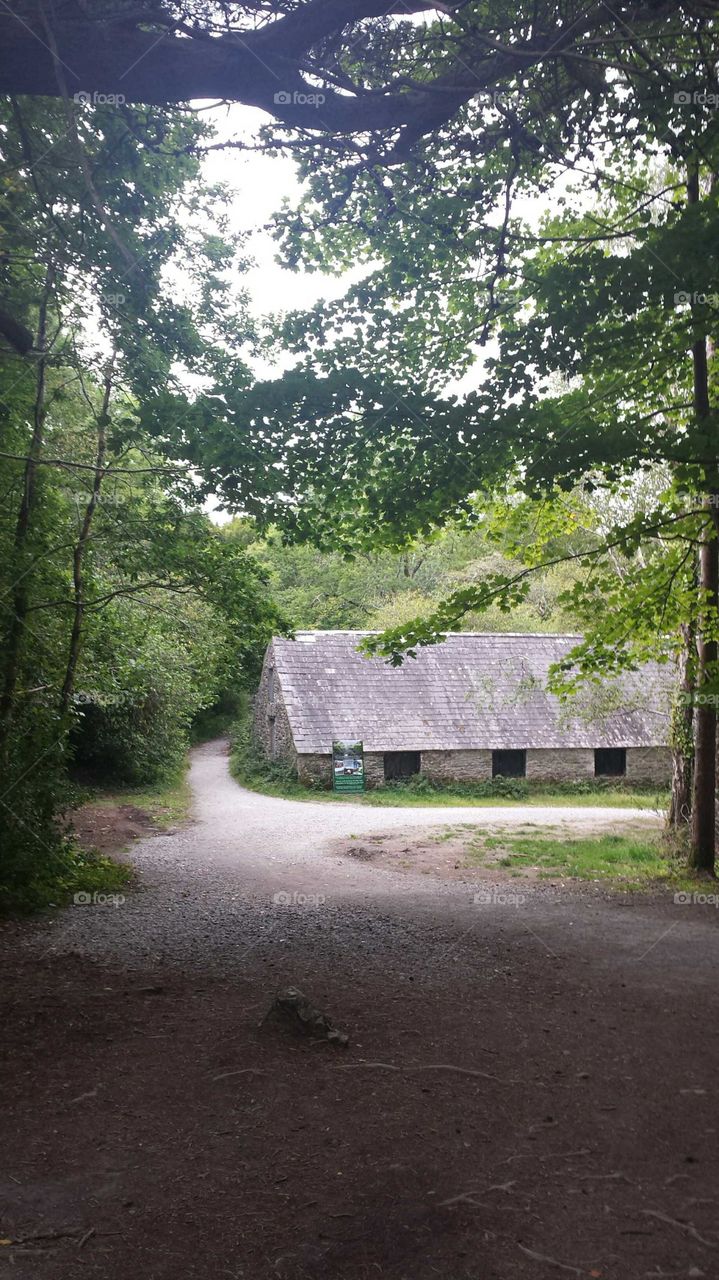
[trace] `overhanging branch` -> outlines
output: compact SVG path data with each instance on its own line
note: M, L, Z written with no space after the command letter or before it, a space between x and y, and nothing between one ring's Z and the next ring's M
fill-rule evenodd
M556 7L548 4L544 22L527 34L527 23L518 13L515 32L508 30L501 40L451 14L463 6L419 0L403 0L388 7L385 0L307 0L292 11L251 30L239 25L220 35L205 29L159 23L151 5L121 22L84 17L67 18L65 8L47 17L70 94L117 96L123 101L162 105L210 99L239 102L262 109L283 125L309 130L315 137L401 131L398 159L415 139L443 125L465 103L502 85L532 67L577 51L589 36L626 44L627 33L657 19L642 3L622 5L619 17L601 2L558 17ZM338 92L331 83L344 40L358 23L434 11L448 14L455 31L450 50L445 43L440 49L440 70L432 75L422 59L422 29L417 29L417 75L393 77L377 88L376 67L370 68L359 91ZM39 4L5 6L0 17L0 93L58 96L58 82ZM304 70L309 52L322 88L308 80Z

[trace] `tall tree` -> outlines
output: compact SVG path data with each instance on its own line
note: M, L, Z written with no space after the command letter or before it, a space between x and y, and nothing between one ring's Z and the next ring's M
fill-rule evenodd
M187 385L189 374L231 372L238 385L250 376L243 356L254 345L253 327L228 286L228 272L242 267L241 243L223 227L222 191L201 189L198 162L185 153L205 127L187 112L90 110L65 102L11 102L1 110L0 280L15 327L32 334L29 346L6 324L0 342L0 722L3 750L1 898L21 892L51 862L61 876L65 855L58 815L68 802L66 764L91 731L111 721L114 730L102 741L107 755L114 736L125 745L127 775L134 751L138 774L166 766L186 744L189 718L227 683L250 679L269 633L283 624L267 595L264 574L249 556L224 544L200 510L201 490L185 466L176 464L139 423L144 400L160 388ZM168 446L174 425L164 424Z

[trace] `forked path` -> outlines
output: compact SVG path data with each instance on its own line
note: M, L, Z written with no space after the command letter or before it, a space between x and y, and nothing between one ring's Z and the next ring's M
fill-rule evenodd
M0 1260L20 1280L371 1280L542 1280L563 1274L614 1280L719 1276L717 1129L712 1107L719 1033L719 913L707 903L677 904L669 897L608 893L600 886L524 885L520 893L474 896L478 884L389 872L327 851L337 837L467 822L487 827L533 823L584 830L653 818L609 809L391 809L273 799L245 791L230 778L223 744L211 744L193 753L194 820L176 833L141 841L131 850L139 881L120 906L81 906L4 931L4 1046L10 1065L3 1093ZM278 986L300 985L352 1038L346 1052L258 1025Z
M629 821L656 828L659 817L643 810L594 807L562 808L537 806L378 808L348 802L294 801L262 795L240 787L229 774L226 743L218 740L193 751L190 778L193 795L193 822L173 833L140 841L131 851L139 875L140 893L129 895L121 910L91 908L68 911L53 928L51 946L55 955L68 947L136 963L154 959L236 963L238 929L246 945L261 948L295 933L300 943L311 918L321 933L323 921L331 935L352 937L378 910L396 917L437 914L442 930L453 920L476 931L479 915L473 899L477 883L449 884L428 876L389 873L362 862L332 856L327 852L338 838L396 831L404 833L462 823L500 830L530 824L572 834L601 830L620 830ZM524 910L568 929L566 901L552 890L534 889ZM639 911L630 945L633 951L644 938ZM617 913L601 903L602 931ZM591 896L581 902L584 914L592 918ZM647 922L649 942L655 936L653 912ZM619 934L625 935L624 920L618 920Z

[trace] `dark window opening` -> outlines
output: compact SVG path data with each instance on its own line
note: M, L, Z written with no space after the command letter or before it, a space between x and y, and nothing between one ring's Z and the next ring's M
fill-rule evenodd
M515 777L524 777L526 773L526 751L504 749L492 751L492 776Z
M420 753L415 751L400 751L384 753L384 780L395 780L407 778L419 774L421 761Z
M596 749L594 753L594 770L595 776L624 776L626 772L626 748L612 748L610 749Z

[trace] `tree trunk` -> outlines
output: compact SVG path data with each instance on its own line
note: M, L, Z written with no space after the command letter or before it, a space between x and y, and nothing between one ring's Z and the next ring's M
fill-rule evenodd
M706 614L716 613L719 596L719 561L716 532L713 521L707 525L699 556L699 583L702 594L702 622L697 646L698 654L697 700L694 716L694 780L690 866L696 870L713 873L715 864L716 789L716 747L717 721L715 701L716 695L711 688L711 681L716 678L718 646L716 640L705 636ZM710 690L704 695L702 691L708 685ZM710 496L719 500L719 494Z
M100 413L97 420L97 446L92 491L86 506L78 540L73 551L73 622L67 663L59 707L63 715L67 712L74 689L75 676L82 645L85 601L84 594L84 564L94 516L99 499L104 473L106 453L106 435L107 419L112 387L112 370L110 366L105 377L103 399Z
M693 751L692 747L694 682L692 661L695 644L692 626L682 623L681 632L683 644L679 660L677 700L673 710L671 734L672 746L672 786L668 822L670 827L683 828L690 822L692 807L692 777Z
M36 388L33 412L33 429L23 476L22 492L15 530L12 569L14 579L10 603L11 619L7 632L3 655L2 692L0 696L0 760L6 756L8 741L14 710L16 689L20 671L27 615L30 601L30 594L28 574L24 561L28 539L32 529L32 520L36 505L36 480L37 464L42 451L44 426L46 414L47 330L49 302L54 281L54 273L51 267L47 273L39 310L36 348L41 353L37 365Z
M698 657L694 722L694 778L690 866L697 871L713 874L715 865L717 728L716 697L710 683L716 678L718 647L715 637L719 596L719 545L717 541L717 520L719 496L715 479L704 502L706 518L699 551L699 581L700 599L697 650ZM695 339L692 349L693 385L693 405L696 424L706 423L707 434L711 436L707 341L703 334ZM687 204L696 204L701 197L698 161L689 172L687 184Z

